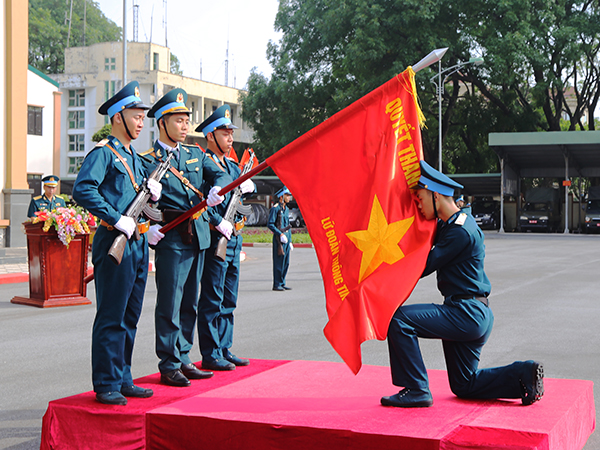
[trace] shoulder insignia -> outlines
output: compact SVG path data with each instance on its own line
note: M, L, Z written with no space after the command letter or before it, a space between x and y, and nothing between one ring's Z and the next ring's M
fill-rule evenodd
M145 156L149 155L154 156L154 149L153 147L148 150L144 152L140 153L138 155Z
M40 196L37 196L33 198L33 200L37 200L36 201L42 198L41 194Z
M460 213L458 217L455 222L455 224L460 226L464 225L465 222L467 218L467 214L465 213Z
M97 147L102 147L106 145L106 144L110 142L109 141L108 139L104 139L100 141L99 141L96 146Z

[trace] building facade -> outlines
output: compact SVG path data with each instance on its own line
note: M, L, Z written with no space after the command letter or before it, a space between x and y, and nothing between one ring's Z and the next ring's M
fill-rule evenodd
M84 47L67 48L65 52L65 73L50 76L59 83L62 94L62 121L60 159L61 192L69 193L85 155L95 144L91 137L109 122L108 117L99 115L97 108L123 87L123 44L119 42L106 42ZM127 47L127 82L134 80L139 81L142 100L150 106L173 88L183 88L188 94L187 106L191 111L191 129L186 143L197 144L206 149L206 140L202 133L196 133L193 129L220 106L227 103L231 107L233 123L239 128L234 135L236 149L245 148L252 142L253 133L241 119L239 99L241 90L170 73L170 50L166 47L150 43L128 42ZM138 152L144 152L152 146L159 133L154 119L146 119L144 129L133 145Z

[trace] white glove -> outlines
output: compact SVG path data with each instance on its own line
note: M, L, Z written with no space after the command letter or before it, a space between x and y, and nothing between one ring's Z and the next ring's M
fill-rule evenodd
M155 224L151 226L147 232L148 241L150 245L156 245L165 235L159 231L163 227L159 224Z
M224 201L224 196L221 196L217 194L221 191L221 187L217 186L215 186L211 188L207 197L207 205L211 207L214 206L218 205Z
M248 179L243 182L239 186L241 190L242 194L250 193L255 191L255 186L253 182L249 179Z
M147 182L147 186L150 191L151 195L151 199L154 203L155 202L161 197L162 187L161 183L155 180L150 178Z
M294 249L293 243L290 242L290 251L293 251Z
M226 220L222 220L215 228L220 232L229 240L231 237L233 231L233 227L231 223L230 222Z
M115 225L115 228L122 232L126 235L129 240L134 232L137 226L134 220L131 217L123 216L123 214Z
M288 243L288 240L285 234L281 234L280 237L280 239L281 243L286 244Z

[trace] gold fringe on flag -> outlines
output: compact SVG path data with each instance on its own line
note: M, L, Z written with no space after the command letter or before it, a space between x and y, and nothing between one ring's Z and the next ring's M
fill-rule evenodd
M405 72L407 72L410 81L411 87L411 93L414 101L420 128L426 128L425 123L426 119L423 113L420 105L420 101L418 97L417 92L415 80L415 73L411 66L408 66Z

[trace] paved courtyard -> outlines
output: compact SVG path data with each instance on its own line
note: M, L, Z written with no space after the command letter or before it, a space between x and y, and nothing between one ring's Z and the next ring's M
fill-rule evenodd
M597 330L600 319L600 236L575 235L501 234L490 232L486 235L486 271L493 285L490 303L495 315L494 331L483 352L481 366L505 365L515 360L534 359L544 362L546 377L600 381L600 335ZM91 390L90 347L91 329L95 305L44 309L12 304L11 297L28 295L28 283L0 284L0 449L26 450L39 449L42 417L49 401ZM271 248L267 247L245 247L247 258L243 265L233 350L238 356L251 358L341 361L321 332L327 321L322 282L314 249L298 248L292 252L288 283L294 290L286 292L272 292ZM153 309L156 295L154 275L148 278L145 302L138 329L133 366L134 378L157 372L157 359L154 353ZM363 364L388 365L387 343L372 341L362 345ZM433 275L419 282L408 302L441 302ZM440 341L424 340L421 345L429 369L445 369ZM600 439L596 432L585 445L585 450L600 450ZM89 285L88 296L94 302L94 283ZM390 395L396 389L390 384L390 389L380 395ZM195 348L195 360L200 359L199 350Z

